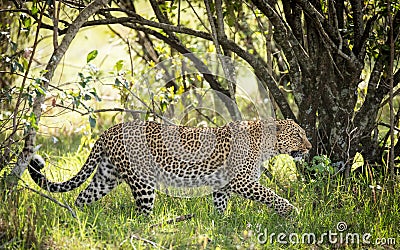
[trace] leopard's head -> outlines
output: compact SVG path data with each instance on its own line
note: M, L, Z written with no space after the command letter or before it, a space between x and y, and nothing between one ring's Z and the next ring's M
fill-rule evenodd
M277 151L281 154L288 154L297 160L302 158L302 156L308 153L312 146L308 139L307 139L305 131L298 124L292 120L276 120L276 131L277 129L276 138L276 142L275 147Z

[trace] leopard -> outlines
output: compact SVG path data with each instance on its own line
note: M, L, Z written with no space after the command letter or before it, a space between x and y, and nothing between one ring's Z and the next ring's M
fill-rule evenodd
M92 179L86 188L80 192L75 201L75 205L80 208L96 201L103 197L123 182L128 184L133 196L137 213L147 215L152 213L156 194L163 186L188 187L195 187L203 185L211 187L213 205L218 212L223 214L227 208L228 201L233 194L264 204L271 208L279 215L284 217L298 213L298 209L286 199L278 195L271 189L260 184L263 162L277 155L286 154L298 159L308 154L312 146L307 138L305 130L293 120L287 119L260 119L245 121L234 121L227 123L223 126L209 127L195 127L167 124L150 121L136 120L120 123L111 127L101 134L93 146L86 161L78 173L68 180L61 182L51 181L41 172L45 166L45 160L38 154L34 154L28 167L29 173L34 182L41 188L51 192L67 192L77 188L87 181L94 171Z

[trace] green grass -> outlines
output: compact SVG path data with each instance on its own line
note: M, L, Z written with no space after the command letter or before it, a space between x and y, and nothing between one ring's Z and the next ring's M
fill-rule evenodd
M210 196L188 199L170 197L158 192L153 214L148 217L137 215L134 211L134 203L128 186L123 184L99 201L80 210L71 205L83 187L65 194L49 194L56 199L70 204L78 217L74 218L68 210L37 194L22 187L7 193L1 192L0 219L0 249L24 249L28 248L39 249L148 249L153 247L147 240L157 244L156 248L179 249L287 249L331 249L343 248L398 249L400 242L399 234L400 215L398 187L392 196L378 177L372 180L363 176L353 177L347 186L341 178L323 178L307 183L300 181L292 181L290 188L292 195L276 188L275 182L262 176L263 184L276 190L281 195L287 198L300 209L300 214L293 218L282 218L264 205L235 196L231 198L226 215L220 215L214 211ZM62 150L65 140L56 145L44 144L41 150L48 158L50 165L45 172L48 177L57 180L65 180L77 172L85 160L88 153L86 149L78 151L81 138L73 137L66 150ZM312 233L320 240L322 234L327 233L322 243L306 244L283 244L278 242L279 233L286 235L286 241ZM194 218L167 225L167 220L187 214L193 214ZM360 237L359 244L346 244L346 236L357 233ZM374 245L376 239L390 239L394 238L397 244ZM22 179L33 188L40 190L30 179L26 172ZM345 222L348 228L340 234L336 226L341 222ZM367 233L371 234L370 244L363 243L362 236ZM278 169L287 163L287 159L276 161ZM380 183L383 189L372 190L370 185ZM340 237L344 238L342 242L334 242L335 238L340 241Z

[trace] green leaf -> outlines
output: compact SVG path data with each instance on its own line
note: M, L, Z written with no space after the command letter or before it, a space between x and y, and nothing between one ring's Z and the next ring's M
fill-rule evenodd
M21 60L22 66L23 64L24 71L28 69L28 65L29 63L27 59L26 61L26 59L22 57Z
M87 101L87 100L91 100L91 96L87 94L85 94L83 98L83 99Z
M88 52L87 59L87 63L88 63L96 58L98 54L98 51L96 50L91 51L89 54Z
M91 116L89 116L89 121L91 128L94 128L96 125L96 119Z
M117 72L121 71L123 66L124 62L123 60L120 60L116 62L115 66L114 66Z
M25 28L30 29L32 22L31 18L26 18L23 23Z
M34 4L31 9L31 12L34 17L38 12L38 9Z
M92 89L94 90L89 93L93 94L91 95L94 96L96 100L100 102L101 101L103 100L98 96L98 95L96 91L96 89Z
M24 72L24 68L23 65L18 62L19 61L13 60L11 63L11 71L13 72L17 72L19 70L20 72Z
M36 116L32 111L31 113L27 120L28 120L29 123L28 126L36 130L38 130L38 126Z
M10 45L12 50L15 52L17 51L18 47L17 43L16 43L12 41L10 41Z

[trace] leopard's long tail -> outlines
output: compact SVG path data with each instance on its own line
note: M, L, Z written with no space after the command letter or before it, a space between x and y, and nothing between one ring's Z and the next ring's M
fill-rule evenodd
M96 142L87 159L85 163L79 172L73 177L71 179L64 182L53 182L47 179L40 171L46 165L42 157L38 155L34 155L31 160L28 168L31 177L35 183L43 189L47 190L51 192L65 192L70 191L78 187L84 183L94 171L101 159L102 146L100 142Z

